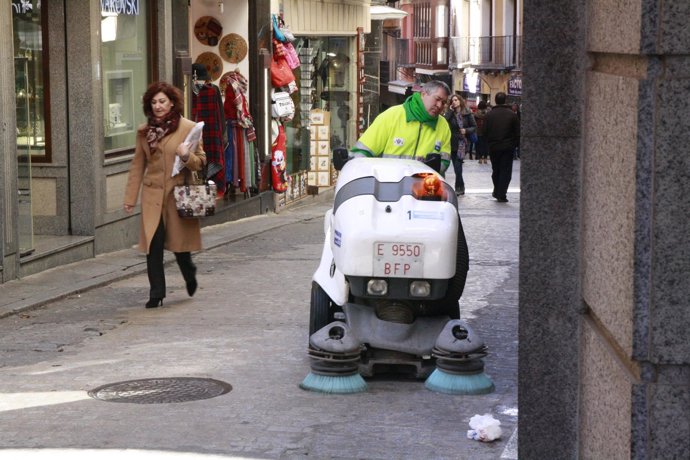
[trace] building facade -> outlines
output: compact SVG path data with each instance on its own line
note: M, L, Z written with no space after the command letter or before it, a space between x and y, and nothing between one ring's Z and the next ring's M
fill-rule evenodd
M452 0L450 18L450 66L453 76L453 90L466 96L471 105L475 105L479 100L493 101L493 96L498 92L504 92L509 96L508 102L520 102L521 90L522 0Z
M1 15L0 58L15 65L0 69L3 129L0 147L0 205L2 236L0 247L0 283L75 261L131 246L138 238L138 213L131 217L122 211L122 196L133 151L136 127L144 120L139 98L151 81L169 80L186 92L186 116L191 116L191 65L202 61L212 72L211 83L223 87L228 73L237 72L248 80L246 112L252 115L257 138L252 145L259 155L249 157L268 166L273 145L271 107L272 16L282 17L293 29L302 58L314 59L295 72L300 91L292 95L299 113L287 126L290 187L283 193L263 192L255 182L231 197L217 202L216 216L204 219L206 225L273 210L306 196L306 185L331 186L333 179L329 150L336 145L351 145L361 129L363 116L363 36L370 31L369 1L256 0L210 0L44 1L0 0L0 9L10 13ZM322 125L317 139L308 114L311 109L328 113L329 126ZM224 54L230 44L243 46L241 57ZM252 164L249 175L260 167Z
M189 2L180 0L71 1L66 2L1 0L0 9L11 14L0 14L0 58L14 66L2 66L0 73L3 127L0 148L0 207L2 234L0 249L0 280L4 282L60 265L131 246L138 239L138 216L128 216L122 209L123 192L133 151L136 127L144 120L140 97L150 82L158 80L172 81L189 95L190 68L193 56L190 41L193 32ZM270 1L226 1L222 2L205 2L245 20L231 26L248 41L248 52L242 67L258 76L251 91L260 91L263 73L257 69L264 64L257 38L259 29L270 29ZM273 195L251 197L241 203L219 203L219 212L207 224L262 212L272 208ZM265 98L256 93L251 97L252 109L258 116L257 131L267 129L261 115L267 111ZM267 152L268 148L259 135L259 147Z

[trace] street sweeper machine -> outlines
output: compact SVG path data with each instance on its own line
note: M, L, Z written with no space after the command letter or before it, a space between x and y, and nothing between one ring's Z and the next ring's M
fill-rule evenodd
M310 307L308 352L311 370L300 386L307 390L329 393L353 393L366 390L367 385L363 378L382 373L406 373L420 379L426 378L426 387L432 390L452 394L479 394L493 391L493 384L483 371L486 346L468 324L460 319L459 299L463 291L469 266L468 249L459 214L456 193L439 173L440 157L431 153L425 161L391 158L349 158L347 149L337 149L333 154L334 167L340 171L336 186L333 207L326 212L324 220L325 240L319 265L313 276Z

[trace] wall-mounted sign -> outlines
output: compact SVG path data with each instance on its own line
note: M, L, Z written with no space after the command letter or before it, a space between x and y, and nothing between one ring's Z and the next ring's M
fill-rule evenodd
M139 0L101 0L101 12L105 13L123 15L139 15L140 8L139 7Z
M481 80L477 72L473 72L464 75L463 87L463 91L470 93L481 93Z
M515 96L521 96L522 87L522 83L521 76L517 75L512 75L508 81L508 95Z

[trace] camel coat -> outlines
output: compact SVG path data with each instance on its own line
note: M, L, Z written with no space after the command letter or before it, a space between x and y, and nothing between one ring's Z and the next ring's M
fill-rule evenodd
M143 133L137 133L135 153L129 169L128 179L125 191L124 204L135 207L141 187L141 227L138 249L148 254L152 238L162 217L165 229L165 249L175 252L187 252L202 250L199 219L183 219L178 216L173 192L174 186L185 184L185 179L191 184L191 171L200 171L206 160L202 141L195 152L190 152L189 158L181 172L174 177L171 177L177 147L183 142L195 123L182 117L177 130L161 139L152 153Z

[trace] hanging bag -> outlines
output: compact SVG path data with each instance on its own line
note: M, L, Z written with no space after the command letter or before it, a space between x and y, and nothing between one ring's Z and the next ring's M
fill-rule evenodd
M299 58L295 49L292 43L287 43L282 45L284 50L284 56L286 61L291 69L295 69L300 67L300 63Z
M287 39L283 33L281 29L279 24L279 20L277 15L272 15L273 25L273 32L274 38L283 43L287 42Z
M277 118L290 119L294 116L295 110L294 102L288 93L283 91L272 91L271 97L272 99L272 117Z
M274 56L270 65L272 87L288 87L292 83L294 84L295 77L290 67L284 57L278 57Z

